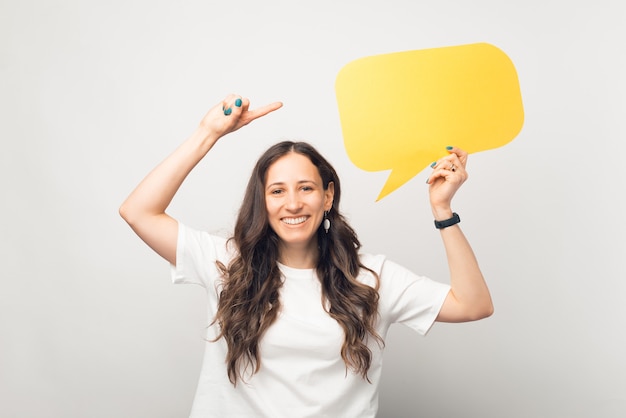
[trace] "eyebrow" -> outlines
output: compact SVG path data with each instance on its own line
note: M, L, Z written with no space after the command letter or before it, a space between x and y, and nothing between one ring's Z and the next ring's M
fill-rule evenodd
M275 186L282 186L286 184L285 182L279 181L280 182L275 182L267 185L266 188L267 189L268 189ZM306 180L299 180L297 183L298 185L303 184L310 183L315 185L319 185L313 180L308 180L304 179Z

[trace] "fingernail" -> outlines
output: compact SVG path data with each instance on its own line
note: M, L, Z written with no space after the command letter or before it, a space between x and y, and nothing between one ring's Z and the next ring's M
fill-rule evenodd
M230 108L229 108L224 111L224 115L228 116L229 115L232 113L232 109Z
M237 107L241 107L242 103L242 101L239 97L237 100L236 98L235 104Z
M432 168L434 168L436 164L436 162L434 162L429 166Z
M451 150L453 149L453 146L446 146L446 150L450 151Z

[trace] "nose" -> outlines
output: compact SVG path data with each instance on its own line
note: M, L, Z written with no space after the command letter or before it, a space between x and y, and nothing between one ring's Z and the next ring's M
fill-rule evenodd
M298 193L294 192L289 192L287 198L286 203L285 205L287 210L294 212L296 212L300 210L302 206L302 202Z

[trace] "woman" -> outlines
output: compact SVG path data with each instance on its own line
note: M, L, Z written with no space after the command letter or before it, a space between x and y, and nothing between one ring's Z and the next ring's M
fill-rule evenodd
M188 174L220 138L283 106L277 102L251 111L249 100L232 94L208 112L193 135L157 167L134 190L120 208L120 214L149 246L171 263L174 283L196 283L206 287L210 319L204 362L191 417L374 417L378 406L378 389L385 335L391 323L404 323L424 335L434 321L457 322L476 320L491 315L493 309L490 295L471 248L458 226L459 217L451 211L451 199L467 177L465 169L467 154L458 148L448 147L449 154L434 164L429 180L430 204L446 250L450 271L450 286L417 276L381 256L359 254L359 239L340 213L341 185L333 167L307 143L280 142L264 153L253 170L231 240L227 240L191 229L165 214L166 208Z

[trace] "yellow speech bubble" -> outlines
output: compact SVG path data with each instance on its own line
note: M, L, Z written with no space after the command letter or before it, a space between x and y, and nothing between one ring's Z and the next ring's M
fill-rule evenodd
M524 116L519 82L514 65L505 53L493 45L479 43L466 45L393 53L362 58L349 63L339 71L335 87L345 147L348 155L356 166L367 171L392 170L377 199L381 199L401 186L445 154L445 146L455 145L470 153L499 147L513 140L522 128Z

